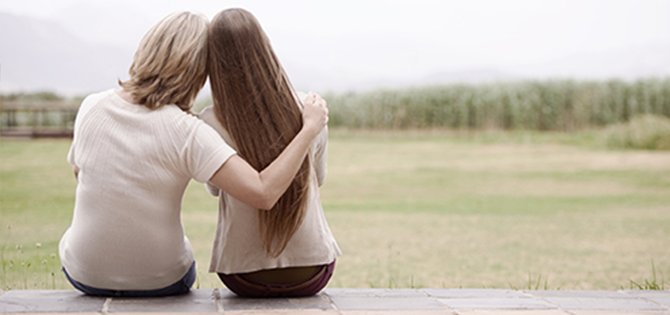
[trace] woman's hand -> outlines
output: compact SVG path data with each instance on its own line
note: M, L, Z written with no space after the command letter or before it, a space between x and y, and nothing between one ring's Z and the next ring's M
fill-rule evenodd
M308 131L315 136L317 134L327 125L328 119L328 110L326 101L322 99L320 95L310 92L305 98L303 103L304 107L302 112L303 116L303 127Z

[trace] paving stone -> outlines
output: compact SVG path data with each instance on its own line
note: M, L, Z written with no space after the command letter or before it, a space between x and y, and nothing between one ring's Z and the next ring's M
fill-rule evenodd
M434 300L418 290L412 289L327 289L325 292L339 310L444 310L445 308Z
M423 298L387 297L351 297L340 296L331 298L337 309L342 310L444 310L445 308L433 299L424 296Z
M27 290L10 290L0 297L0 313L50 312L101 312L106 298L91 297L75 291Z
M524 290L523 292L530 295L537 297L568 297L591 298L607 298L616 299L621 298L625 299L631 297L617 291L596 291L598 290L591 291L569 290Z
M99 298L86 296L76 291L58 291L44 290L26 291L20 290L0 291L0 313L41 314L69 314L86 315L99 314L103 311L125 315L155 313L169 313L189 315L220 315L221 306L225 314L240 315L255 315L271 313L277 315L379 315L385 314L396 315L565 315L569 314L576 315L670 315L669 301L670 291L621 290L617 291L527 291L480 289L328 289L316 296L304 298L250 299L239 298L227 289L193 290L189 295L158 298ZM103 310L104 301L109 302Z
M563 309L568 310L623 310L628 311L651 310L664 310L666 309L641 299L633 298L602 298L580 297L543 297L542 299Z
M268 310L249 310L229 311L225 311L225 315L265 315L269 314L274 315L341 315L339 311L333 310L318 310L314 309L310 310L299 310L294 309L290 310L273 310L269 313Z
M459 315L574 315L564 311L556 309L550 310L458 310L457 313Z
M239 297L227 289L221 288L217 290L218 298L222 305L224 311L247 310L335 310L330 300L325 294L321 293L314 296L297 298L243 298Z
M656 303L664 306L670 309L670 291L646 290L624 290L623 293L636 297L645 299Z
M101 313L94 314L97 315L113 314L124 315L147 315L151 314L170 315L222 315L218 312L124 312L122 313L107 313L99 314ZM67 315L80 315L80 313L70 313ZM48 313L50 314L39 314L42 315L56 315L58 314L54 314ZM23 315L25 314L21 314L19 315Z
M495 289L422 289L422 291L435 298L521 298L528 297L521 292L513 290Z
M628 311L606 310L574 310L570 312L575 315L670 315L670 311Z
M627 295L634 296L655 297L670 297L670 291L666 290L665 291L661 290L622 290L618 292L620 292Z
M350 296L353 297L389 297L387 298L396 297L404 297L408 298L413 297L426 297L426 295L420 291L415 289L355 289L329 288L324 291L327 295L333 297L333 296L344 297Z
M454 311L444 310L352 310L348 311L340 311L340 315L455 315Z
M468 309L472 310L479 309L526 309L530 310L553 309L557 308L542 301L527 297L522 298L479 298L457 299L438 299L439 302L448 306L453 309L459 310L462 309Z
M217 312L218 310L213 292L213 290L192 290L187 294L183 295L149 298L113 298L109 306L108 312L153 312L164 313L169 312L173 313L178 312Z

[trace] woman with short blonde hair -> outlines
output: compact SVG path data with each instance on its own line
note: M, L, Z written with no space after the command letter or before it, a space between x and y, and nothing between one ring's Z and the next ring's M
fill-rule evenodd
M290 143L274 160L261 170L254 169L220 138L216 131L193 115L189 114L194 100L206 77L207 49L207 21L203 16L181 11L168 16L151 29L142 40L129 71L130 79L120 83L122 89L90 94L83 102L76 117L73 140L67 159L73 167L78 182L72 223L63 236L59 245L60 258L66 277L75 288L89 295L108 296L161 296L187 293L196 278L195 263L191 246L184 233L180 218L182 196L190 180L213 183L217 188L260 209L271 209L289 185L300 167L312 140L327 124L327 108L318 95L310 95L302 115L304 123Z

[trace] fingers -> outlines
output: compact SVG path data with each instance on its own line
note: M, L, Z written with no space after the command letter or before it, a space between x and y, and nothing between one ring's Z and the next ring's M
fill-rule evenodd
M323 100L321 96L318 94L314 92L309 92L307 96L306 101L316 101Z
M329 111L327 107L327 102L323 99L317 94L318 100L317 102L319 107L323 110L323 115L325 116L324 120L324 126L327 125L328 120L329 118L328 113L329 115Z
M316 106L320 107L323 112L323 115L325 115L326 123L328 119L328 110L326 101L323 99L317 94L316 96L315 103Z
M310 92L307 97L307 99L312 101L313 102L315 101L316 97L316 95L314 93Z
M320 107L327 107L327 103L326 102L320 95L313 92L310 92L305 99L305 104L308 104Z
M319 132L324 127L327 125L329 119L328 116L328 110L326 101L319 95L315 93L310 92L305 99L305 106L303 110L303 117L306 124L310 129L314 129L313 131Z

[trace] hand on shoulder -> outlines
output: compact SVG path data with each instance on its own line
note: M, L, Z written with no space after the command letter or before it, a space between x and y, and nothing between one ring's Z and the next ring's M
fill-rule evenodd
M303 118L304 128L312 133L314 136L319 133L327 125L328 119L328 110L326 101L322 99L320 95L310 92L303 100Z

